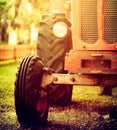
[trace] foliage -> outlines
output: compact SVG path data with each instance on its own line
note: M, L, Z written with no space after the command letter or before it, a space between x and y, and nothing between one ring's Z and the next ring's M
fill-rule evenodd
M9 1L7 0L0 0L0 19L3 15L4 17L4 14L8 13L9 9L13 6L14 0Z
M21 18L25 24L29 24L33 22L36 23L40 21L42 14L43 14L48 11L49 7L49 0L24 0L26 1L17 0L19 1L15 0L0 0L0 18L5 15L8 19L18 22L18 20L21 21ZM20 24L22 24L21 22Z
M15 10L17 10L18 14L16 15L15 20L16 23L20 21L21 21L21 25L23 23L25 25L30 25L32 23L36 23L34 24L38 25L41 18L43 14L47 12L49 8L49 0L43 0L45 1L39 0L28 0L24 1L20 1L19 6L15 6ZM22 22L21 20L22 18Z
M6 7L6 0L0 0L0 19Z
M8 0L0 0L0 31L1 41L8 41L8 34L7 30L9 30L11 26L12 27L19 27L19 26L23 28L30 29L30 25L33 23L34 24L38 27L43 14L48 11L49 5L49 0L43 0L45 1L39 0Z

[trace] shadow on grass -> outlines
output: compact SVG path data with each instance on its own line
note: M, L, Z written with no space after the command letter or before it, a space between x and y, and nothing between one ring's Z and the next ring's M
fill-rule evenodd
M39 128L35 127L37 128L29 128L23 127L25 128L21 127L17 130L69 130L73 129L74 130L78 130L79 129L80 130L80 128L70 125L67 125L56 122L48 122L46 126L42 127L37 127Z
M112 105L113 104L103 104L99 102L94 102L93 104L92 100L90 103L90 101L86 101L84 100L83 102L83 100L79 102L73 101L71 104L71 108L76 109L77 109L90 112L98 112L103 114L107 114L109 111Z
M61 107L62 106L54 106L56 112L57 111L61 111L67 109L72 109L82 111L93 112L97 112L101 114L102 113L103 114L107 114L110 110L113 105L113 103L102 103L97 101L93 101L95 102L88 100L90 101L84 100L80 100L80 102L76 101L72 101L70 105L68 106L63 107L65 106Z
M117 130L116 127L117 129L117 122L116 122L113 120L108 120L98 119L96 120L92 123L93 122L89 122L83 126L84 125L79 126L76 124L77 125L72 124L74 125L70 124L71 125L67 124L64 124L56 122L49 122L48 121L47 126L43 127L33 128L25 128L21 127L17 130Z

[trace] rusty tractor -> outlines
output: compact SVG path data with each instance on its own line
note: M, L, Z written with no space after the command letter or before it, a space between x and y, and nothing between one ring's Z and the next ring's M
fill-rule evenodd
M36 126L45 125L47 121L49 105L69 105L72 99L72 93L73 85L87 85L94 86L96 85L100 86L100 95L112 95L112 88L117 85L117 33L117 0L55 0L57 1L50 0L51 5L49 13L43 15L42 20L40 23L39 33L37 47L37 56L28 56L24 58L20 64L17 75L15 85L15 102L16 112L18 119L19 123L22 125Z

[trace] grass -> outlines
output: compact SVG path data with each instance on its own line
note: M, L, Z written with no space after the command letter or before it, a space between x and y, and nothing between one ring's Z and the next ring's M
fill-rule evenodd
M0 118L1 116L0 121L0 128L3 129L13 129L12 127L16 126L16 123L18 127L18 124L16 118L15 110L14 105L14 86L15 74L17 70L17 67L18 63L16 63L12 61L13 62L9 61L11 62L5 62L0 64Z
M117 105L117 88L113 88L113 93L112 91L113 95L111 96L99 96L99 92L100 90L99 86L75 86L73 90L73 93L72 100L79 103L79 107L82 109L90 110L91 111L105 111L105 112L107 111L105 110L106 108L108 112L109 107L113 105Z
M86 114L86 117L83 116L84 114L84 110L91 111L90 116L92 119L96 117L95 112L95 111L104 110L108 107L114 104L116 104L117 106L117 88L114 88L113 91L113 95L112 97L108 96L98 96L99 88L98 86L93 87L89 86L74 86L72 98L71 108L69 110L69 107L50 107L49 111L48 120L50 122L48 128L46 129L55 129L70 128L71 125L75 126L80 124L81 123L77 123L82 120L85 123L81 125L79 129L83 129L84 125L85 125L89 122L84 121L89 117L89 114ZM18 62L11 61L9 62L1 63L0 66L0 130L4 130L2 129L9 130L17 130L19 127L19 123L17 122L17 118L15 113L14 98L14 87L15 75L17 71ZM83 111L79 111L79 110L83 110ZM93 115L92 113L93 111Z
M0 45L8 45L8 42L0 42Z

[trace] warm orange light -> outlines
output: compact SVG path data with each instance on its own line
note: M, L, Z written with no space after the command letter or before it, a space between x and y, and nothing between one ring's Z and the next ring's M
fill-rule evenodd
M13 30L9 32L9 45L16 45L18 40L17 31L18 30Z
M64 9L68 11L71 11L71 4L69 0L64 4Z
M58 22L54 24L53 28L53 32L56 37L62 38L66 36L67 35L68 29L66 23L62 22Z

